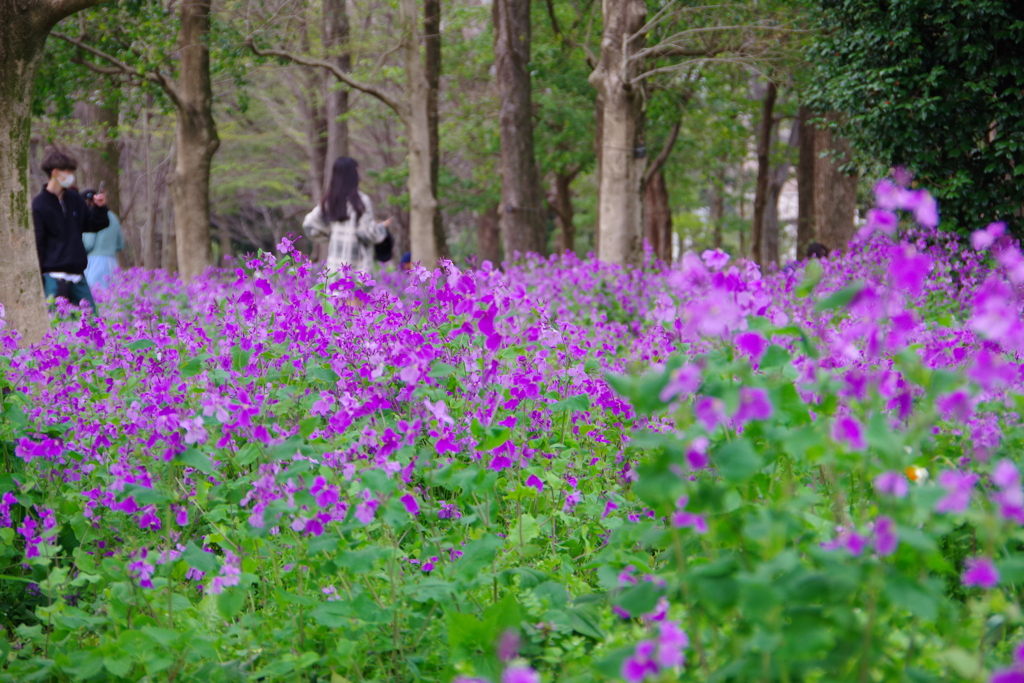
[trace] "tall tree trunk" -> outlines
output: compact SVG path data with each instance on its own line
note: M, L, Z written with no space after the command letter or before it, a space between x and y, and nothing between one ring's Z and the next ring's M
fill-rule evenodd
M672 219L669 195L663 172L660 168L650 175L645 185L644 194L645 207L644 216L646 231L646 239L650 244L656 258L667 263L671 261L671 247Z
M329 177L333 161L340 156L349 156L349 135L347 118L348 106L348 88L341 86L331 74L323 74L326 128L326 148L325 152L323 178ZM351 71L351 58L348 48L350 25L347 11L346 0L323 0L323 43L329 59L335 63L341 71L347 72Z
M477 267L481 266L484 261L490 261L495 267L500 264L499 242L500 238L499 231L499 205L495 203L490 205L477 216L477 238L478 244Z
M501 229L506 259L513 259L517 253L525 254L530 252L544 254L546 250L546 225L542 188L534 150L530 74L530 0L493 0L494 45L496 77L500 98L499 122L501 138L501 161L500 170L502 181Z
M854 217L856 208L856 197L857 177L844 174L838 169L851 159L851 146L847 139L833 135L829 128L824 125L815 132L815 149L819 156L815 163L814 204L816 231L819 240L831 250L845 248L855 233ZM827 123L839 122L839 114L832 112L825 116Z
M713 245L715 249L721 249L723 241L724 197L724 168L720 168L716 174L716 179L711 183L709 188L710 200L709 217L712 224L713 236Z
M814 208L815 164L816 166L815 132L809 121L815 117L808 107L801 106L798 113L799 129L798 135L799 157L796 174L798 189L798 205L797 248L796 259L804 258L808 245L816 239Z
M441 0L424 0L424 64L428 88L427 111L430 140L430 160L431 186L434 197L439 199L439 179L440 159L439 136L439 94L442 63L441 58ZM434 233L435 243L439 245L439 255L444 258L449 258L442 213L439 205L434 214Z
M559 252L567 251L574 252L575 247L574 207L572 202L571 185L578 173L578 169L568 173L556 173L553 180L553 190L550 203L556 214L560 232Z
M779 250L780 228L778 209L778 204L781 192L788 178L791 165L787 162L773 169L770 176L763 222L762 249L765 267L771 264L778 264L780 260Z
M637 264L642 256L642 217L641 188L645 159L642 149L644 101L643 84L633 82L641 67L639 60L631 59L645 44L644 35L628 40L644 28L648 8L644 0L605 0L604 28L599 63L588 79L599 92L603 103L601 150L601 171L599 205L600 237L598 257L605 262L620 264Z
M117 104L109 101L101 105L91 102L81 101L75 104L75 114L85 129L89 138L95 144L86 147L80 161L78 186L82 189L90 188L98 190L101 182L105 183L108 208L120 216L120 200L119 182L120 152L117 139L119 113Z
M142 249L142 259L144 268L151 270L159 267L156 245L156 196L154 170L152 164L151 110L152 96L148 96L146 109L142 117L144 145L145 181L145 196L146 206L144 223L141 235Z
M429 269L434 268L442 254L444 245L440 244L434 229L434 216L437 209L437 201L432 188L431 170L429 106L429 86L423 61L420 52L421 34L416 0L400 0L403 31L403 42L407 82L406 130L408 149L408 185L410 197L410 236L412 259Z
M170 273L175 273L179 272L177 242L175 231L174 209L173 205L165 202L162 222L163 232L163 239L161 260L163 269Z
M752 259L764 269L769 262L764 246L764 215L767 204L770 175L770 149L773 126L774 106L777 94L777 85L770 79L767 84L762 109L757 148L757 164L758 164L752 222L752 231L751 249Z
M30 125L32 90L42 55L43 46L49 27L40 28L38 16L29 3L1 2L0 7L0 190L4 199L0 203L0 302L3 306L7 325L21 332L23 345L41 341L49 325L34 234L30 205L33 189L29 174Z
M595 100L595 109L594 113L595 123L594 151L595 157L595 168L594 173L597 190L597 205L600 206L601 166L603 144L604 116L604 105L600 90L598 90ZM600 253L600 212L598 211L594 217L592 251L595 256Z
M177 260L182 279L187 282L198 276L211 264L209 183L212 158L219 146L219 140L212 112L212 92L207 39L210 29L211 0L180 0L179 63L176 139L176 163L172 183L174 207L174 237L177 243Z

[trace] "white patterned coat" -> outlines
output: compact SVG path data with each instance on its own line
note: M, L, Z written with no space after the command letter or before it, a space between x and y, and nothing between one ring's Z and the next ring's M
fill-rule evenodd
M384 224L375 221L372 207L369 197L363 193L358 193L364 205L364 211L358 219L350 204L347 212L349 216L348 220L328 223L325 219L319 203L304 219L303 228L311 239L320 240L329 240L326 268L337 274L346 265L363 272L372 272L376 265L373 246L384 241L387 235L387 230Z

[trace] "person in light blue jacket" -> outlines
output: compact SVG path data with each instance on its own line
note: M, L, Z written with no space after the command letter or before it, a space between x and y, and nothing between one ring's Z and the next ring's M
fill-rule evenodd
M85 272L85 276L92 289L106 289L109 285L109 278L118 267L117 253L124 249L124 241L119 219L112 211L108 211L109 221L109 226L96 233L83 233L83 241L88 257L88 264ZM90 189L81 194L88 205L92 207L92 197L96 194L95 190Z

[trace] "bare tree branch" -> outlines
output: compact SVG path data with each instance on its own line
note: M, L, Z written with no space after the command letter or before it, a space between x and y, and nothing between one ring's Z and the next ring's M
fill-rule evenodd
M127 64L117 58L87 44L82 41L54 31L51 35L67 42L109 63L119 72L129 76L134 76L147 81L153 82L162 88L177 108L181 105L181 100L176 86L159 71L147 71Z
M39 23L44 25L47 30L51 28L63 19L73 14L106 1L107 0L34 0L35 7L32 8L38 18Z
M645 188L653 175L659 171L666 161L677 139L681 128L682 116L674 123L670 132L669 137L664 146L659 153L651 163L644 174L643 185Z
M350 87L365 93L377 99L394 111L403 121L407 121L409 115L405 104L393 98L383 90L372 85L362 83L352 78L334 63L324 60L296 54L283 50L258 48L250 39L246 44L257 56L271 56L286 59L300 65L323 68L333 74L336 78Z

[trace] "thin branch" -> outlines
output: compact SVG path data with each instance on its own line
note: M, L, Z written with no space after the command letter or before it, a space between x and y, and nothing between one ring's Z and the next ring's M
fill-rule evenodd
M51 35L67 42L111 64L122 73L129 76L134 76L154 83L161 87L177 107L181 107L181 101L176 86L158 71L147 71L127 64L113 56L89 45L82 41L57 32L52 32Z
M681 116L673 125L668 139L656 158L652 162L644 174L643 186L646 187L653 175L659 171L666 161L679 135L682 121Z
M297 55L284 50L258 48L250 39L246 44L255 55L262 56L270 56L282 58L301 65L322 68L332 73L336 78L352 88L358 90L374 97L390 108L404 121L409 118L404 104L393 98L381 89L371 85L362 83L352 78L336 65L328 61L301 55Z
M691 67L696 64L719 63L736 64L745 66L749 68L759 75L769 79L753 60L753 55L740 58L727 58L713 57L691 60L682 63L661 67L644 72L638 75L631 80L631 84L635 84L651 76L663 73L668 73L680 71L687 67Z

